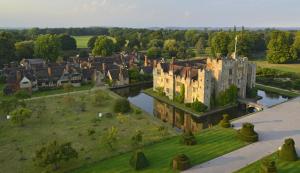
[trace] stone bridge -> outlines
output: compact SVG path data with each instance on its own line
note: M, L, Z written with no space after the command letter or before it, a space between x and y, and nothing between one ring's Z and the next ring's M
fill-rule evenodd
M256 104L255 100L251 99L238 99L238 102L246 105L246 108L251 108L251 107L256 109L257 111L261 111L268 108L268 107L265 106L257 103Z

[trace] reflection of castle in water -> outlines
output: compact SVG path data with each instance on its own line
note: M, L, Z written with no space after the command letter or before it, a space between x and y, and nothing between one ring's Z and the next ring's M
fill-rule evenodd
M190 130L194 132L197 132L204 128L203 125L203 123L197 122L196 118L189 114L175 108L174 107L162 102L158 101L159 100L154 100L154 116L160 119L165 122L169 123L174 127L184 130Z

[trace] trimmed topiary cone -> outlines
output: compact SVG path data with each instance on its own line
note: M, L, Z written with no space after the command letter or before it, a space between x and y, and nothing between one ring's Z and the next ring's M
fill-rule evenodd
M231 126L229 119L229 115L228 114L224 114L223 117L223 118L219 123L220 126L224 128L230 128Z
M260 172L261 173L277 173L277 169L276 166L275 161L271 161L267 159L266 159L264 160L263 160L261 165Z
M294 161L298 160L297 152L296 151L295 147L295 143L293 139L291 138L287 138L289 139L285 139L284 143L279 151L279 159L286 161Z
M250 123L244 123L242 127L243 128L237 131L238 135L239 138L244 141L249 142L254 142L258 141L258 135L254 130L254 125Z
M182 137L181 142L186 145L196 145L197 143L196 139L194 135L191 131L187 131L188 132L184 132L182 135Z
M181 155L177 155L174 159L173 157L172 163L172 167L174 170L178 170L182 171L187 169L190 168L190 159L184 154L179 154Z
M131 157L130 161L130 165L136 170L140 170L150 165L149 164L149 163L146 157L142 151L136 151L132 157Z

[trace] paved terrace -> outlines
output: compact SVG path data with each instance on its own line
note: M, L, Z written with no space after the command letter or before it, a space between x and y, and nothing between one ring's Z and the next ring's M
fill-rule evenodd
M243 122L250 122L255 125L255 129L259 134L259 142L254 143L245 147L222 156L212 160L196 166L184 172L187 173L231 173L240 169L248 165L249 164L258 160L265 156L274 152L283 144L284 139L290 137L294 139L295 141L298 154L300 154L300 97L294 99L279 105L237 120L233 122L235 128L240 129Z

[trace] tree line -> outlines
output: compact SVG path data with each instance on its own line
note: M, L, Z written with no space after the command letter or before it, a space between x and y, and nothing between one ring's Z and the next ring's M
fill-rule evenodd
M52 28L42 29L36 28L21 30L6 30L0 32L0 64L2 65L11 61L16 61L22 58L44 58L49 61L56 61L58 57L67 57L76 53L87 57L89 52L96 56L108 56L121 51L131 52L132 51L143 51L151 58L163 57L168 58L176 57L180 59L187 59L197 56L210 56L214 57L229 56L235 51L235 38L238 37L237 54L240 56L255 57L257 53L265 53L268 61L271 63L287 63L296 62L300 56L300 32L288 31L264 30L250 31L243 29L239 31L235 29L227 31L217 30L219 31L203 30L178 30L162 29L158 30L142 29L120 28ZM88 42L88 52L84 51L78 51L75 40L72 36L77 35L90 35L94 36Z

